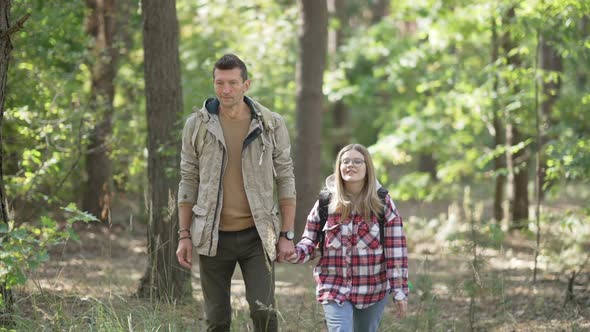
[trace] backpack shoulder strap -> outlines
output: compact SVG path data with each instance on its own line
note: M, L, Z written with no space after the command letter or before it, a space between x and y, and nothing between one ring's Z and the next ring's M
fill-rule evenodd
M192 135L193 145L198 158L199 158L202 150L207 129L204 128L206 123L209 119L209 115L204 113L207 111L200 110L196 107L194 107L193 110L195 112L194 116L196 117L195 130Z
M384 229L385 219L385 215L383 214L377 219L379 220L380 236L380 242L383 246L385 240ZM384 205L384 207L387 203L386 199L388 192L388 190L383 187L380 187L377 192L379 197Z
M206 132L206 128L201 128L205 126L203 121L199 121L199 124L197 129L196 142L196 148L197 156L200 156L204 144L204 140Z
M330 191L326 189L321 191L319 195L318 202L319 200L318 209L318 214L320 218L320 227L318 233L318 244L320 251L323 257L324 251L325 233L323 230L325 226L328 216L328 206L330 202L331 195Z
M272 112L268 109L265 107L260 107L260 112L262 119L263 125L266 131L267 130L274 131L274 126Z

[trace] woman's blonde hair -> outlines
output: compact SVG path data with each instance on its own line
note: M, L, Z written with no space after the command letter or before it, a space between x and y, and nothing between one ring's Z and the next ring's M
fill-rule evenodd
M342 221L347 219L352 211L354 211L363 216L366 221L370 221L371 214L378 216L382 214L384 206L377 193L377 183L375 171L370 154L366 148L360 144L350 144L341 149L338 154L334 167L335 187L335 191L332 199L330 203L330 211L335 211L340 212ZM363 155L366 168L366 172L362 189L357 197L352 197L345 189L345 182L342 178L340 168L343 154L352 150L357 151Z

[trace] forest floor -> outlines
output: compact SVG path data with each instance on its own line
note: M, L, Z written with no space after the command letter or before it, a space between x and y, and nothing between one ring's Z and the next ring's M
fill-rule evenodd
M479 247L482 265L473 274L470 247L444 235L446 229L461 228L448 213L447 218L433 219L412 217L405 220L410 252L410 279L414 287L410 297L408 318L400 321L396 317L393 305L387 307L380 331L590 331L590 263L581 271L572 286L575 299L565 302L568 278L580 266L565 267L553 264L549 259L540 260L537 281L533 284L534 250L534 236L508 232L500 247ZM146 227L129 220L106 226L84 226L79 229L80 242L71 241L64 246L52 250L50 261L31 273L27 285L16 289L18 322L16 330L47 331L203 331L203 321L200 286L193 281L194 301L184 304L156 303L136 298L134 294L147 267ZM276 264L277 307L282 331L325 331L322 309L315 301L312 271L315 261L304 265ZM233 331L251 331L244 291L238 267L232 289ZM419 207L406 204L401 211L424 211ZM429 223L439 223L430 232L425 229ZM474 314L470 316L471 302Z

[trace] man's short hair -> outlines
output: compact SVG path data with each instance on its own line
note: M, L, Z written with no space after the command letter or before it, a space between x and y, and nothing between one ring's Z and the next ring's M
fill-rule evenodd
M241 71L241 76L244 81L248 80L248 75L247 68L244 62L240 58L233 54L225 54L215 63L213 71L213 77L215 80L215 69L224 70L230 70L238 67Z

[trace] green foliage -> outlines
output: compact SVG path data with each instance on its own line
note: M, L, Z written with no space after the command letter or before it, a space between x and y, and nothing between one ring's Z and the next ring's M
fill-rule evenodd
M244 1L226 0L213 4L208 1L178 1L178 14L181 25L181 61L183 65L183 85L185 110L188 114L193 106L201 107L205 98L214 96L212 81L212 70L215 61L224 53L234 53L244 60L248 68L252 82L251 89L248 94L258 99L272 110L285 116L288 125L294 133L295 87L294 83L297 39L296 26L298 11L297 3L281 4L280 2L264 0L248 0Z
M84 63L87 53L83 23L85 7L79 3L67 1L52 1L24 0L12 9L12 17L19 18L28 12L32 15L22 30L15 34L12 40L14 47L9 68L5 118L3 136L7 138L3 147L6 162L4 166L7 196L14 200L35 201L51 203L61 196L66 200L73 201L76 187L72 182L63 182L70 169L74 170L77 159L80 155L80 145L84 130L83 123L89 120L84 104L84 89L88 78Z
M590 181L590 135L585 136L577 135L571 130L565 129L556 140L552 141L547 145L546 149L548 157L546 174L549 181L546 185L556 181L563 179L586 182Z
M545 213L542 221L542 225L550 230L551 235L547 238L541 251L541 255L540 259L543 264L553 266L560 270L564 271L577 270L582 264L587 257L588 253L587 247L590 236L590 215L585 211L571 209L564 211L557 211Z
M35 269L41 264L47 261L49 258L48 250L55 245L61 244L70 239L79 240L72 226L76 222L82 222L99 221L95 217L85 212L79 211L73 203L62 209L70 215L65 221L65 223L59 223L50 217L46 216L41 217L40 221L40 225L36 226L25 224L16 226L14 221L9 222L8 224L0 223L0 283L9 289L17 285L24 284L27 279L26 272ZM3 299L0 297L0 307L4 304Z
M493 123L495 114L504 122L511 122L523 136L522 141L514 142L513 152L524 149L528 154L538 145L533 139L535 131L535 74L546 82L560 80L562 85L556 105L546 121L544 136L549 138L548 161L552 179L575 178L588 178L587 144L590 127L581 117L588 105L587 84L583 78L588 76L590 53L590 33L582 31L582 18L590 14L589 6L583 1L532 1L515 5L515 19L502 19L514 2L456 1L451 4L437 0L395 2L391 15L374 25L360 27L341 49L339 67L327 75L325 90L330 101L342 100L350 109L352 140L377 147L386 186L396 187L401 165L409 178L401 185L428 186L419 190L414 187L402 190L404 198L425 199L425 192L436 193L437 181L426 182L414 173L419 155L429 155L437 162L437 179L447 184L463 180L485 181L506 170L491 171L493 158L507 151L503 146L494 146L494 130ZM542 71L535 67L537 40L529 37L542 34L564 59L563 72ZM492 59L492 21L495 25L499 51L497 61ZM514 42L514 48L503 51L501 41L508 34ZM509 63L509 57L519 57L519 67ZM450 192L438 191L439 196Z

